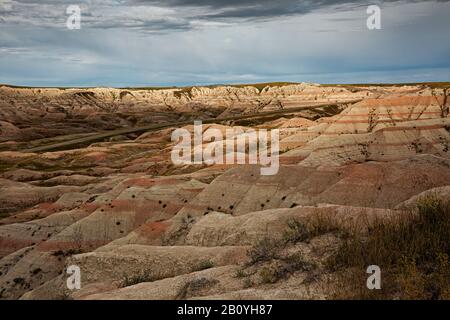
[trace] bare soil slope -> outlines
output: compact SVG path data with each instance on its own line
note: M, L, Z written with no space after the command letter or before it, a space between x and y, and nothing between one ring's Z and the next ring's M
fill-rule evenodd
M153 90L95 88L91 89L33 89L0 86L0 297L4 299L209 299L324 299L331 298L338 285L336 273L326 263L341 245L343 233L367 234L376 221L402 214L424 195L435 194L442 198L450 198L450 125L448 91L421 85L397 86L324 86L309 84L288 84L283 86L251 87L203 87ZM222 130L237 126L280 130L281 166L277 176L261 176L257 165L196 165L174 166L170 160L172 127L145 133L118 136L87 146L41 153L20 151L34 147L90 135L114 129L206 118L222 118L234 115L286 109L325 103L330 105L319 109L289 113L261 120L234 121L204 125ZM70 265L80 266L82 274L82 290L69 291L66 286L66 268ZM321 231L302 237L301 228L316 225L320 219ZM362 100L348 105L344 102Z

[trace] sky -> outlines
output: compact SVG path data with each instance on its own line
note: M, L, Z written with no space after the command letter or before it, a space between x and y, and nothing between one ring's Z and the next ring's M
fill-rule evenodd
M39 0L0 0L0 83L29 86L94 86L117 87L172 86L285 81L293 82L338 83L384 83L450 81L450 1L418 1L281 0ZM370 30L367 26L369 4L380 6L381 29ZM71 5L79 5L81 15L80 29L69 29L66 22L70 17L66 10Z

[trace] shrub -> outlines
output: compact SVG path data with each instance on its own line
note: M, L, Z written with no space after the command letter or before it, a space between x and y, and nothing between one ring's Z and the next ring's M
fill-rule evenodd
M284 263L283 268L284 274L292 273L298 271L303 271L301 272L310 271L317 267L316 266L316 265L310 262L306 261L301 253L295 253L282 260Z
M259 274L261 278L261 282L265 284L270 283L274 283L278 281L279 279L278 275L277 270L272 267L264 267L260 272Z
M441 299L447 296L450 289L450 265L448 261L450 253L450 204L442 201L433 196L429 196L420 200L417 204L417 210L379 223L370 229L367 237L353 236L345 239L335 255L330 258L327 264L330 270L337 271L347 268L360 271L361 277L360 285L365 287L365 269L370 265L376 264L381 268L384 279L382 289L372 293L368 297L415 299ZM363 292L367 288L352 288L355 298L367 298Z
M247 289L253 286L253 283L251 279L249 278L245 278L243 282L243 288Z
M286 242L290 242L294 243L307 241L312 237L311 233L305 225L297 220L293 219L287 222L288 227L283 236L283 237Z
M280 241L275 239L271 239L267 237L265 237L257 243L250 249L248 253L252 264L259 262L267 261L271 260L275 258L282 245Z
M236 271L235 277L238 278L243 278L247 276L243 269L240 269Z

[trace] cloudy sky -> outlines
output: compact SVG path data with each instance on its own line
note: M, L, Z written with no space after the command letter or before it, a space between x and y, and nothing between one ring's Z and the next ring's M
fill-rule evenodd
M282 81L334 83L450 81L450 1L422 1L278 0L33 0L0 0L0 83L37 86L159 86ZM382 30L368 30L366 21L369 16L366 11L369 4L377 4L381 9ZM69 16L65 11L69 5L78 5L81 9L81 30L71 30L66 27Z

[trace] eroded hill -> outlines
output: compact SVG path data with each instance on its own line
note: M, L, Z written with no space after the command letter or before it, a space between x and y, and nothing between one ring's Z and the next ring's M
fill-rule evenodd
M445 200L450 196L450 125L448 91L421 85L397 86L324 86L308 84L287 84L282 86L252 87L226 87L148 90L114 89L35 89L0 87L0 216L0 295L6 299L67 299L188 299L221 298L244 299L327 299L335 296L343 270L330 268L330 263L349 235L367 236L378 222L414 211L416 201L430 194ZM261 176L258 165L174 165L171 160L173 122L216 118L218 123L204 124L204 130L213 127L223 131L230 127L280 129L280 169L275 176ZM31 148L115 130L155 124L170 124L167 128L118 136L94 143L41 153L25 151ZM66 286L66 269L70 264L81 267L82 289L71 291ZM220 121L224 118L276 110L286 111L269 117ZM300 111L288 111L299 107L316 105L322 107ZM187 130L193 130L192 125L184 125Z

